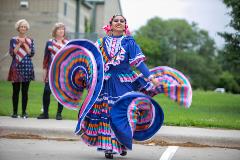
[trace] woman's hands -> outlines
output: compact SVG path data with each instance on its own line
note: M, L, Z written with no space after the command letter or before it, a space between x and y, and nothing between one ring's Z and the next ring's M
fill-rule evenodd
M21 46L23 46L26 50L27 54L31 55L29 54L31 54L31 50L25 40L25 38L23 39L19 39L21 38L17 39L17 44L15 48L14 49L14 53L16 54Z
M31 50L26 42L25 42L23 43L22 43L28 54L30 55L31 51Z
M160 82L156 79L158 78L152 78L151 81L155 86L159 86L160 84Z
M160 82L156 79L158 78L156 78L152 75L150 75L148 79L155 85L153 86L159 86L160 84Z
M14 49L14 53L16 54L21 46L22 44L23 43L19 40L16 41L18 42L15 48Z

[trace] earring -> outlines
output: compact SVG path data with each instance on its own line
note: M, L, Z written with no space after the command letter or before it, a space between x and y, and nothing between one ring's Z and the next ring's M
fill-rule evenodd
M113 36L113 30L111 28L111 36Z

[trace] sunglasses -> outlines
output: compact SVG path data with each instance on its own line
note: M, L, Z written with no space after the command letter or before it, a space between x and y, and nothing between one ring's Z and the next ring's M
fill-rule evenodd
M125 20L123 19L114 19L113 22L118 23L118 22L123 23L125 23Z

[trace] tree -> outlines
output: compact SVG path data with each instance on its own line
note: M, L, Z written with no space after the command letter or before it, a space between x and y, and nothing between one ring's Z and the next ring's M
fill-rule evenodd
M189 24L186 20L179 19L175 19L163 20L159 17L155 17L150 19L146 25L141 27L135 34L134 36L136 40L142 49L149 59L148 63L153 66L166 65L177 69L181 71L185 74L190 77L192 83L194 88L211 89L215 87L218 79L218 75L220 75L220 68L216 61L215 50L215 43L213 39L209 37L208 32L203 30L199 29L196 23Z
M182 55L177 57L177 61L176 68L180 70L185 75L189 77L191 82L192 86L194 89L199 88L207 90L211 90L215 88L215 87L218 83L218 75L220 75L220 68L216 61L213 61L210 63L205 59L201 56L193 53L191 52L185 52L180 54Z
M148 63L149 63L153 66L158 66L156 65L161 63L159 56L160 57L161 57L161 53L159 45L156 41L153 40L148 38L138 37L138 39L136 40L139 45L141 46L142 52L146 54L148 58Z
M216 48L215 47L215 43L213 39L209 37L209 35L207 31L201 30L200 29L198 36L199 34L198 41L198 46L199 44L197 51L199 55L203 57L208 61L210 61L210 62L216 58L215 52Z
M238 93L240 92L240 88L235 79L234 78L234 77L230 72L226 71L222 73L219 78L219 82L218 83L219 87L223 87L227 90L226 91L234 92L232 93Z
M230 71L238 80L238 84L240 85L240 79L239 75L240 67L240 4L239 0L222 0L231 11L228 13L232 18L230 22L229 26L233 28L236 31L233 33L229 33L225 32L223 33L219 33L219 35L223 37L225 40L225 45L224 49L222 53L223 58L222 58L225 62L223 68L226 70Z

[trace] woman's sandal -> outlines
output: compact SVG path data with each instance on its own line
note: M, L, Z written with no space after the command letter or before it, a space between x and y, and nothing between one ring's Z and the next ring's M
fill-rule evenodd
M127 155L127 151L121 151L123 152L119 155L123 156L126 156Z
M109 159L113 159L113 154L111 153L105 153L105 158Z

